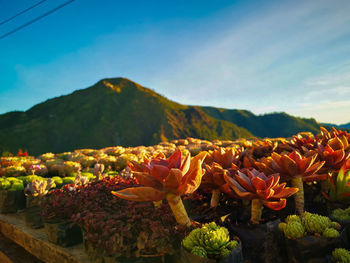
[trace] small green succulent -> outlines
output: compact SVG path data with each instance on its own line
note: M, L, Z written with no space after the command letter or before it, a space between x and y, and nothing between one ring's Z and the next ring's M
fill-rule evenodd
M323 231L322 235L325 237L330 238L334 238L339 237L340 234L339 233L336 229L332 228L327 228Z
M200 228L194 229L182 242L183 247L189 251L193 254L198 255L204 257L203 255L212 256L218 255L221 257L225 257L229 255L233 249L237 248L238 242L235 240L230 240L229 231L224 227L217 226L215 222L210 222L212 223L205 224ZM204 254L203 249L205 252Z
M333 250L332 255L332 261L336 263L350 263L350 251L346 249L342 248L337 248Z

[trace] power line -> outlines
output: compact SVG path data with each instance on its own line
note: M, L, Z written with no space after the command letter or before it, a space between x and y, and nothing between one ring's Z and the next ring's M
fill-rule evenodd
M43 0L41 1L40 1L35 4L16 14L9 18L4 20L1 23L0 21L0 25L2 25L6 23L23 14L39 5L48 0Z
M70 0L54 8L39 16L18 27L2 35L0 35L0 40L22 29L30 25L47 16L62 8L67 5L71 3L76 0Z

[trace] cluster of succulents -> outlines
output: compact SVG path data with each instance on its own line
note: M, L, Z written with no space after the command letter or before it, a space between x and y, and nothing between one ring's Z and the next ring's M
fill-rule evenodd
M332 255L332 262L337 263L350 263L350 251L344 248L337 248L333 250Z
M230 240L229 231L224 227L219 226L214 222L204 224L201 228L197 228L193 230L183 239L182 244L185 249L194 255L206 258L209 257L215 258L219 256L221 258L227 257L232 251L232 250L236 248L238 244L238 240Z
M9 191L23 190L24 188L23 182L20 180L14 177L9 177L5 178L0 178L0 190L11 190Z
M350 207L349 207L345 209L342 209L340 208L333 210L331 215L335 220L340 221L350 220Z
M162 234L161 240L166 240L165 234L173 233L151 214L144 212L145 218L140 218L142 209L151 209L154 214L161 214L157 208L166 206L172 219L172 226L177 224L183 227L192 227L192 222L181 199L197 192L209 194L211 210L219 210L224 201L225 205L234 202L251 205L250 223L258 224L264 220L262 211L264 206L273 210L282 210L286 205L288 198L294 195L295 205L298 215L289 216L279 227L288 238L300 238L306 235L322 235L326 237L335 237L339 235L339 225L320 215L304 212L304 184L315 184L319 181L329 179L331 183L331 189L323 189L323 194L332 200L336 189L336 201L345 202L350 194L350 134L342 131L321 129L321 133L315 136L310 133L301 133L290 138L262 139L242 139L234 141L209 141L192 138L181 139L163 142L153 146L124 147L118 146L101 149L83 149L56 154L52 153L45 153L36 158L30 156L0 157L0 189L27 188L26 192L41 195L55 193L45 209L47 216L69 217L85 229L89 241L97 247L111 254L118 252L135 255L135 240L129 236L131 231L138 228L137 237L144 238L143 230L135 225L140 224L144 227L152 227L153 223L146 220L148 216L156 221ZM228 231L212 223L193 231L183 242L183 246L193 254L202 256L227 255L237 243L235 240L229 241ZM149 241L149 247L140 252L156 251L157 241ZM56 190L47 191L54 186L46 187L51 181L56 185ZM116 211L112 205L122 208L126 208L126 212ZM122 244L123 240L129 240L128 245ZM147 237L155 237L151 233L147 232ZM120 183L130 179L132 183ZM340 217L345 218L344 214L337 212ZM111 228L111 223L120 225ZM104 223L98 224L96 218ZM120 236L116 236L116 227ZM139 204L133 201L144 201ZM58 211L61 206L63 213ZM74 198L69 194L74 192ZM121 222L120 217L127 223ZM130 217L127 213L134 213ZM167 249L159 245L158 248ZM115 248L120 245L120 250Z
M316 214L305 212L301 216L295 215L291 215L286 218L285 222L280 223L278 227L284 233L285 237L292 239L298 239L303 237L307 235L316 235L321 236L328 238L336 238L341 234L337 231L341 229L341 225L337 222L333 222L327 217Z

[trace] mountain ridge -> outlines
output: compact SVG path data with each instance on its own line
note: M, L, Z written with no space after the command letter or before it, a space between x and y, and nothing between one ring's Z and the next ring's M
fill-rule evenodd
M26 111L18 111L10 112L0 115L0 152L6 150L16 152L19 148L28 149L30 153L35 154L46 152L60 152L69 151L79 148L100 148L113 145L131 146L156 144L160 141L178 138L194 137L211 140L218 139L232 140L241 137L287 137L302 131L318 132L320 125L316 120L296 117L283 113L274 113L262 115L256 115L249 111L201 106L184 105L168 99L153 90L125 78L106 78L85 89L79 89L69 94L49 99L45 101L35 105Z

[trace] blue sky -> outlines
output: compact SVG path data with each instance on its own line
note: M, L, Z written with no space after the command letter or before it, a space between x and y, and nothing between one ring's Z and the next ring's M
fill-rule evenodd
M278 111L283 111L298 116L315 118L319 121L339 124L350 122L350 1L346 0L234 1L218 0L178 1L158 1L76 0L71 4L36 23L12 35L0 40L0 113L16 110L25 110L44 100L90 86L102 78L111 77L126 77L180 103L195 105L208 105L227 108L247 109L257 114ZM0 35L60 4L66 0L48 0L38 7L6 24L0 26ZM0 21L34 4L39 0L0 0Z

